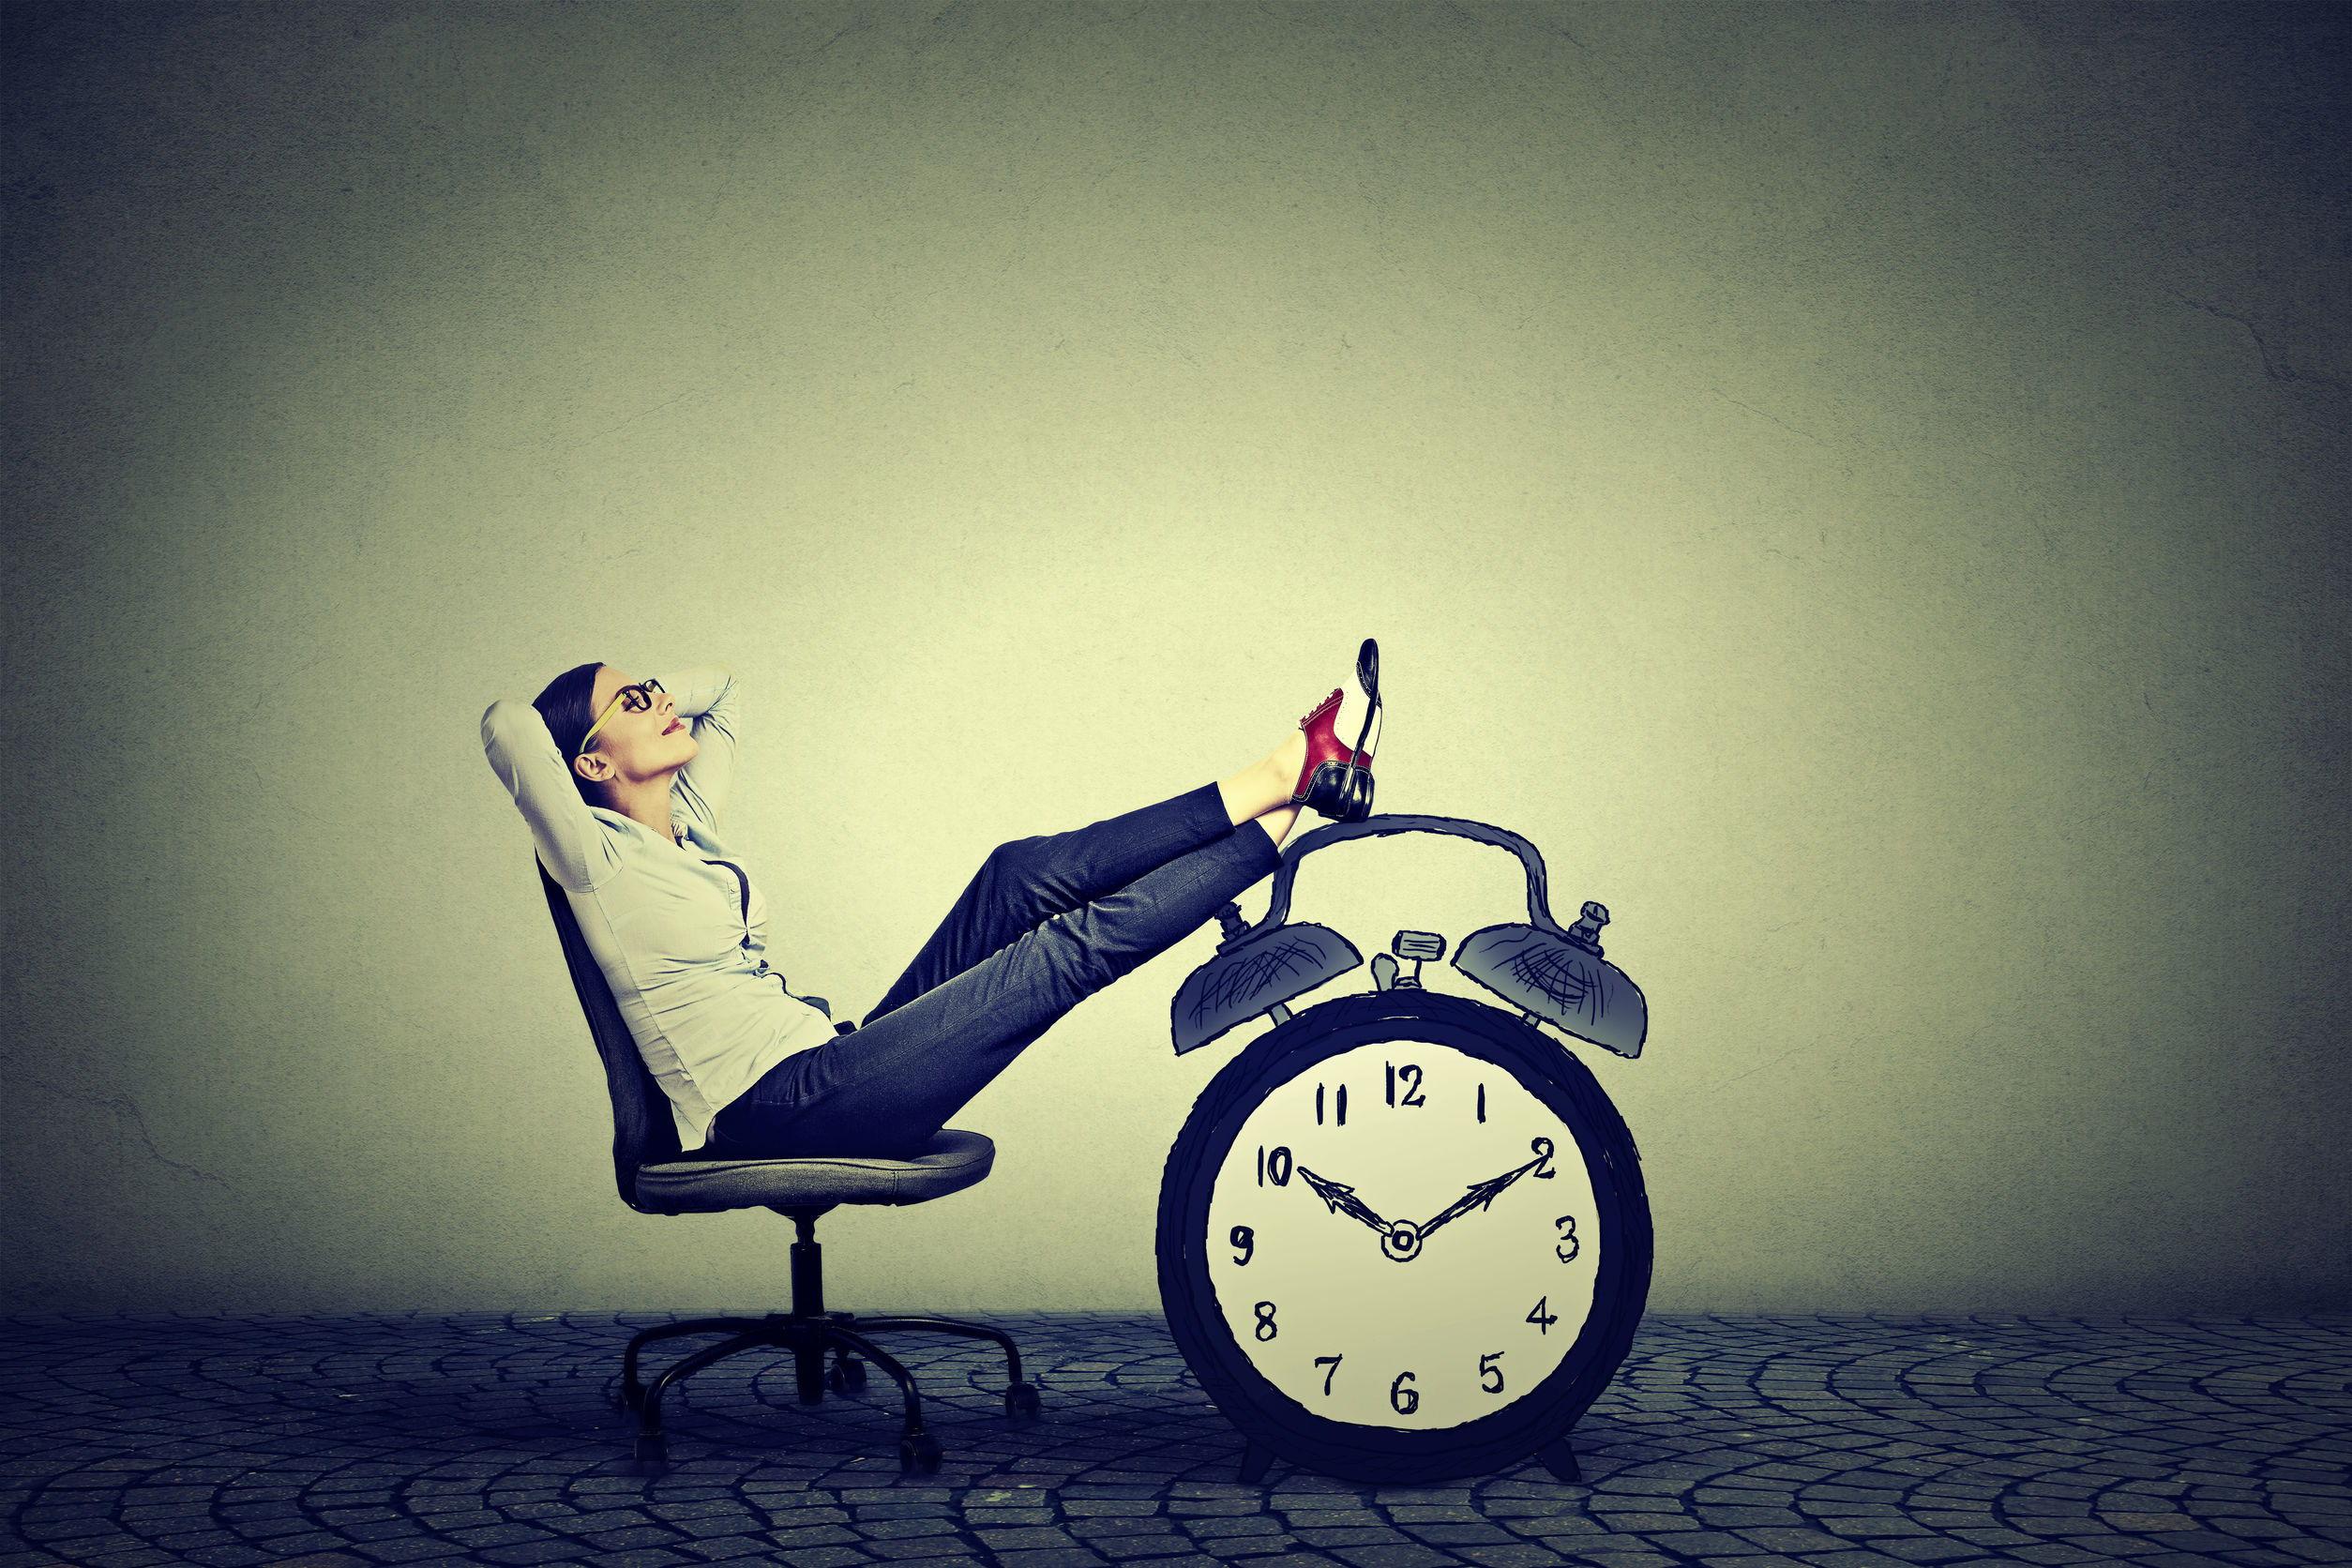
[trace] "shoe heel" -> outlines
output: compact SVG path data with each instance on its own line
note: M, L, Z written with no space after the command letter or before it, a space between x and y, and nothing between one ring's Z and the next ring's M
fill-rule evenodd
M1336 822L1358 822L1370 815L1376 782L1368 769L1361 767L1351 769L1346 761L1329 760L1318 763L1303 794L1295 795L1290 803ZM1361 787L1351 807L1349 781L1351 772L1361 778Z

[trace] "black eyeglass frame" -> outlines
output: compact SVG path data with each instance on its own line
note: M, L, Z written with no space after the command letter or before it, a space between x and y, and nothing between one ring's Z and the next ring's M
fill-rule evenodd
M591 744L597 731L616 710L625 706L629 712L643 712L652 706L654 694L665 690L657 678L650 677L643 681L623 686L584 734L574 757L585 756L592 747Z

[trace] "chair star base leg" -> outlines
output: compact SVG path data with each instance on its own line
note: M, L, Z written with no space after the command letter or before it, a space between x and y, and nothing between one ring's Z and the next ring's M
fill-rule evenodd
M1008 1385L1018 1386L1023 1382L1018 1350L1009 1334L992 1326L926 1316L887 1316L855 1319L855 1325L861 1332L892 1331L932 1332L991 1341L1002 1349L1006 1358Z

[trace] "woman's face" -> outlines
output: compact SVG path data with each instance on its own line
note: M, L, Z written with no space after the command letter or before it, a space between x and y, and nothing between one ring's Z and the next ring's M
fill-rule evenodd
M699 753L699 746L685 720L677 715L674 700L667 691L655 691L650 705L635 711L626 701L613 709L596 731L589 750L573 763L581 776L602 782L643 780L682 768ZM613 667L600 665L593 690L592 712L601 715L634 679Z

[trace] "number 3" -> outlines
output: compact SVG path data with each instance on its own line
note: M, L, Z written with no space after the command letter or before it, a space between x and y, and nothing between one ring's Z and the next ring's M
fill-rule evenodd
M1555 1226L1561 1228L1560 1238L1565 1244L1564 1247L1556 1245L1556 1255L1561 1262L1571 1261L1576 1257L1580 1248L1580 1244L1576 1234L1574 1215L1561 1215L1555 1220Z

